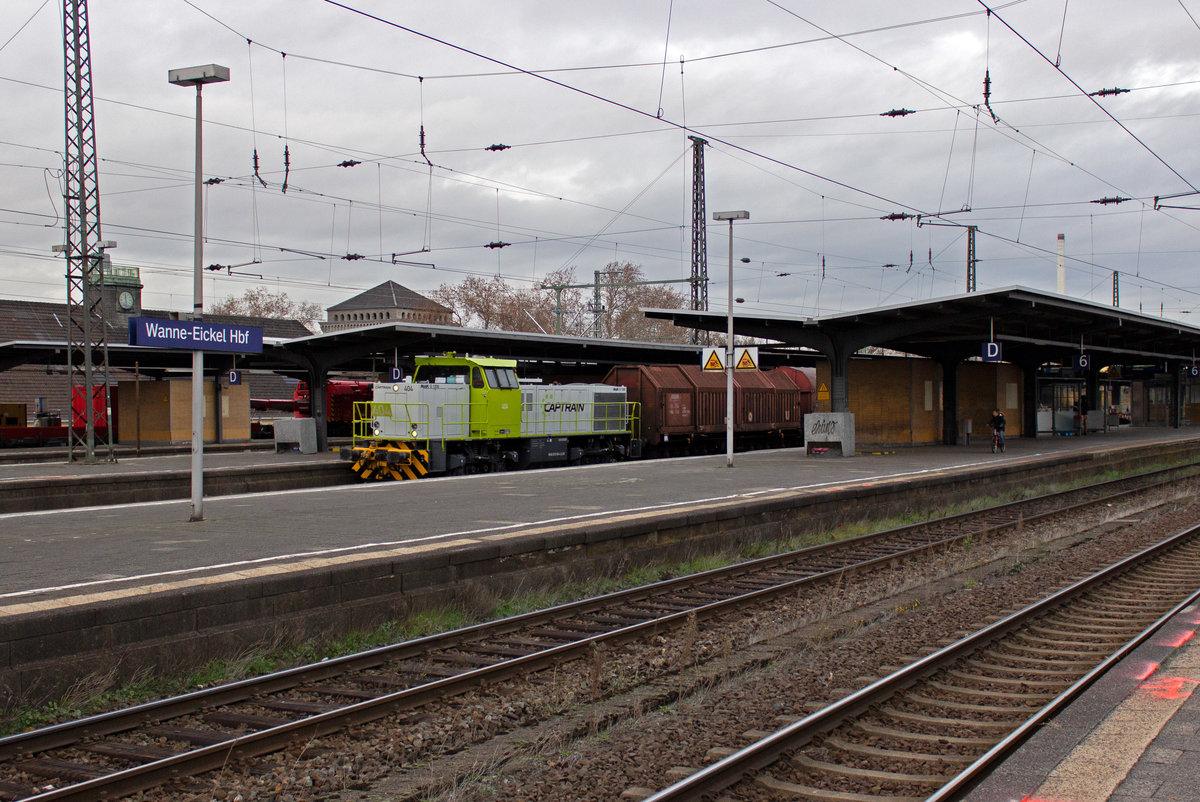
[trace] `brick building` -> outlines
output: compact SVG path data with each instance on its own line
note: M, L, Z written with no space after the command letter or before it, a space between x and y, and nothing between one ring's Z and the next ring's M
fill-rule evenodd
M450 309L395 282L389 280L356 296L328 308L325 322L321 323L323 332L328 333L390 322L424 323L434 325L453 325L453 315Z

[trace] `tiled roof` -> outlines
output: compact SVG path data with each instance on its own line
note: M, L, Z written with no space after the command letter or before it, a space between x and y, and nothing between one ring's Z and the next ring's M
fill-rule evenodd
M0 342L28 340L39 341L63 341L67 339L66 324L67 304L0 299ZM227 324L262 327L264 337L295 338L308 336L313 333L299 321L231 315L204 315L207 321ZM127 341L127 315L118 315L106 321L109 343L122 343ZM169 311L143 309L139 316L168 319L178 314Z
M364 309L399 309L428 310L449 313L449 309L440 304L390 280L338 304L328 307L328 312Z

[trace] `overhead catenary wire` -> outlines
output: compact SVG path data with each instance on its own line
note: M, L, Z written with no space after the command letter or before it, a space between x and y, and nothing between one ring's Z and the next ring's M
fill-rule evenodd
M996 19L1047 63L1073 86L1077 89L1080 94L1092 102L1101 112L1118 126L1161 164L1192 190L1200 192L1195 185L1180 173L1145 142L1109 111L1091 94L1082 87L1058 65L1052 61L1035 45L997 14ZM976 1L993 15L994 13L983 0Z
M381 252L384 249L380 249ZM378 204L381 205L382 205L382 203ZM380 211L382 211L381 209Z

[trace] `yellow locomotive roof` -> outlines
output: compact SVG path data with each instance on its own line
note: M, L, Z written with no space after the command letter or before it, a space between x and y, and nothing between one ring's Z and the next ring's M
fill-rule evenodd
M462 356L452 353L440 355L416 357L416 366L425 365L452 366L457 365L473 365L482 367L505 368L515 368L518 362L514 359L483 357L470 355Z

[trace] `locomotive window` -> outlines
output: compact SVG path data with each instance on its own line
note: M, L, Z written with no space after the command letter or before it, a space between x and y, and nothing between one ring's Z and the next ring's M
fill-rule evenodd
M519 385L514 369L508 368L486 368L485 370L490 387L497 389L517 389Z
M413 380L421 382L466 384L468 375L468 370L466 366L454 366L420 365Z
M483 375L482 371L478 367L472 368L472 388L481 389L485 387Z

